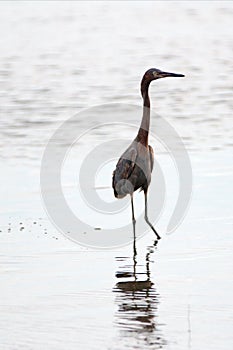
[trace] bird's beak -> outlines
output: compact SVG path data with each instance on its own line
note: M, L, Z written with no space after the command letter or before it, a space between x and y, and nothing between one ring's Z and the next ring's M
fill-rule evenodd
M185 77L185 75L181 74L166 72L161 71L161 73L159 74L161 78L168 77Z

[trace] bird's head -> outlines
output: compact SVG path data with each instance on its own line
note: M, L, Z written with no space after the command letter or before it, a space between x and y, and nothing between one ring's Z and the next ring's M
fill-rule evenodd
M161 78L170 77L184 77L184 75L183 74L179 74L167 72L165 72L155 68L150 68L152 69L147 70L144 76L144 77L147 81L151 81L156 80Z

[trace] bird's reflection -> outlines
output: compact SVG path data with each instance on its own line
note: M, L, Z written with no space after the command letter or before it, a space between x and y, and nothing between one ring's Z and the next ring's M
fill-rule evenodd
M144 265L138 265L137 260L136 240L134 240L133 253L133 263L131 264L124 265L122 270L116 272L116 277L121 280L115 286L114 291L116 294L116 303L118 307L116 314L116 323L120 331L120 335L119 340L123 349L130 342L132 349L161 349L165 343L159 328L158 317L158 302L159 296L151 279L150 266L152 262L151 257L155 251L157 246L157 241L147 248L144 267ZM129 258L119 257L115 260L127 262ZM136 271L143 266L145 270L140 273ZM125 345L121 343L125 341Z

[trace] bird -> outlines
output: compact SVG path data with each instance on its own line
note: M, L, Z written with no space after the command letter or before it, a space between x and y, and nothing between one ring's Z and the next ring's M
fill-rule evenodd
M151 82L158 79L168 77L184 77L184 75L162 71L155 68L150 68L144 74L141 81L141 94L143 101L143 113L141 123L137 134L135 138L119 159L113 172L112 181L112 185L114 192L114 196L119 199L124 197L130 194L131 200L132 220L134 236L135 239L135 227L136 223L134 211L133 194L139 189L144 192L145 206L145 214L144 218L146 222L150 227L156 236L157 240L161 238L148 218L148 211L147 200L148 190L151 180L151 175L154 163L154 152L152 147L148 144L148 140L150 123L150 108L149 87Z

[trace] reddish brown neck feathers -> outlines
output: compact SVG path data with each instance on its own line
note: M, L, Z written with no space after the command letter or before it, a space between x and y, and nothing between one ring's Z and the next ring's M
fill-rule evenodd
M148 145L148 136L150 124L150 104L149 93L148 91L151 80L149 80L144 74L144 76L141 83L141 92L143 100L143 114L141 123L136 140L136 141L141 143L146 146Z

